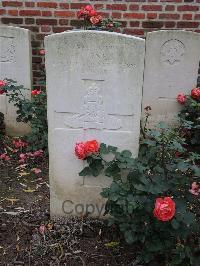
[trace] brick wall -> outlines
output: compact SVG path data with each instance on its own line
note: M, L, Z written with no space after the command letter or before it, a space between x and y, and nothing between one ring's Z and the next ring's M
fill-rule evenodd
M112 16L116 20L121 21L122 25L119 32L138 36L145 37L146 32L161 29L185 29L194 31L200 33L200 0L118 0L108 1L104 0L90 1L81 0L67 1L60 0L44 1L37 0L27 1L0 1L0 8L1 24L12 25L30 29L32 33L33 67L34 86L37 86L41 75L41 68L43 65L44 58L39 54L39 49L43 47L43 40L45 35L70 30L74 28L80 27L80 22L77 18L77 11L83 6L87 4L93 5L100 13L104 17Z

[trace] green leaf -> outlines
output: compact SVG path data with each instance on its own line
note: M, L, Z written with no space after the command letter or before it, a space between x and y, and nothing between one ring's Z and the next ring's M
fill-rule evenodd
M79 174L79 176L85 176L93 174L92 173L91 169L89 167L85 167Z
M195 219L195 215L194 214L190 212L186 212L183 216L183 221L188 225L190 225L194 223Z
M132 153L128 150L123 150L121 153L122 156L124 157L128 157L128 158L132 156Z
M134 241L134 239L132 231L128 230L130 231L125 231L124 235L125 239L128 244L132 244Z
M179 222L175 219L174 218L171 222L172 227L176 230L177 229L179 228Z
M102 143L100 145L100 153L103 154L108 154L109 153L109 149L108 151L106 144Z

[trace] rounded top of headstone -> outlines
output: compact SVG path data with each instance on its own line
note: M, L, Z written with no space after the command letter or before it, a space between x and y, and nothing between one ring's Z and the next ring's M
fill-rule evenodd
M10 32L24 34L28 34L31 32L27 29L18 27L3 25L0 25L0 31L2 32L6 31L4 32Z
M160 35L168 35L166 34L171 35L187 35L196 36L200 36L200 34L196 32L185 30L157 30L159 31L155 31L149 32L148 31L147 36Z
M72 30L68 31L65 31L61 33L57 33L49 35L45 37L46 40L51 39L57 38L65 36L75 35L86 36L98 35L99 36L112 36L116 38L117 37L127 39L135 40L143 42L145 42L146 41L142 38L133 36L130 35L113 32L104 31L94 30Z

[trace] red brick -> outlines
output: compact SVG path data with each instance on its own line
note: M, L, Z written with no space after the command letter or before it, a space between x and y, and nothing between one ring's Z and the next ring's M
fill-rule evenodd
M6 10L2 9L0 9L0 15L2 15L6 13Z
M39 32L39 28L35 26L23 26L23 28L25 28L33 32Z
M57 3L55 2L38 2L37 5L38 7L47 8L57 8Z
M65 3L60 3L60 5L59 5L61 9L69 9L69 4Z
M109 13L105 12L98 12L98 15L100 15L104 18L108 18L109 17Z
M35 19L33 18L25 18L25 24L34 24L35 23Z
M25 6L28 7L35 7L35 3L33 2L25 2Z
M41 15L41 11L39 10L20 10L19 13L20 16L40 16Z
M91 5L88 3L71 3L70 8L73 9L80 9L85 6L87 5Z
M131 27L139 27L140 22L138 21L131 21L130 24Z
M185 20L192 20L192 14L183 14L182 19Z
M39 25L57 25L57 20L55 19L36 19L36 24Z
M178 6L177 9L179 11L198 11L199 9L199 7L197 6L188 5L184 5L182 6Z
M75 16L75 12L69 11L55 11L54 14L56 17L74 17Z
M196 20L200 20L200 14L195 14L194 20L195 19Z
M13 16L18 16L18 10L8 10L8 15Z
M42 58L40 57L33 57L32 60L33 63L41 63L42 62Z
M157 13L147 13L147 18L150 19L156 19L157 17Z
M43 41L46 35L47 36L49 34L37 34L36 37L37 40L42 40Z
M44 26L41 26L41 32L50 32L51 30L51 26L46 25L42 25Z
M127 26L127 21L120 21L121 25L121 28L123 28Z
M113 12L112 14L112 18L116 19L120 19L122 16L122 14L117 12Z
M95 4L94 7L96 10L101 9L105 8L104 7L104 5L102 4Z
M162 13L164 14L159 14L159 19L172 19L176 20L180 18L180 15L178 14L172 14Z
M111 10L117 10L126 11L127 9L127 5L125 4L108 4L107 6L106 4L106 9Z
M161 0L161 2L167 2L180 3L183 1L181 0Z
M60 19L59 22L60 25L68 25L69 21L70 20L64 19Z
M50 11L42 11L42 16L48 17L46 16L52 16L52 12Z
M139 10L139 5L133 4L132 3L129 7L130 10Z
M174 21L168 21L164 23L166 28L174 28L176 24Z
M162 28L164 24L163 22L157 21L145 21L147 22L143 22L142 25L143 28Z
M53 31L54 33L58 33L63 32L67 30L67 27L53 27Z
M124 18L131 19L144 19L145 18L145 14L143 13L124 13L123 16Z
M14 1L2 1L2 6L4 7L8 6L17 7L21 6L24 4L22 2Z
M147 11L162 11L162 5L143 5L142 8L142 10Z
M177 22L177 28L198 28L199 24L199 22L195 22L183 21L179 21L181 22Z
M22 24L23 23L23 19L21 18L14 18L2 17L1 20L2 23L5 24L11 24L9 23L16 24Z
M135 35L143 36L144 34L144 30L142 29L133 29L127 28L123 30L123 32L124 34Z
M173 5L168 5L165 7L165 11L174 11L175 10L175 6Z

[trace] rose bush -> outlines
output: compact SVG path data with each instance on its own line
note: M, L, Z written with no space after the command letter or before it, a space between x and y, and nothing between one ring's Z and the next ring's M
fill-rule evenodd
M31 95L32 95L31 100L24 97L23 91L28 90L21 85L16 85L16 82L9 79L0 81L2 91L8 98L10 103L12 102L17 109L17 121L27 123L31 126L31 133L25 137L29 145L27 148L28 150L33 151L41 149L47 153L48 146L47 143L47 135L48 131L47 118L46 92L39 90L32 90Z
M186 140L187 148L189 150L194 150L198 153L200 153L200 88L193 88L190 95L185 95L181 94L177 96L177 98L178 102L182 105L182 109L179 115L180 119L180 124L181 126L180 131L182 135Z
M84 29L88 29L103 30L112 31L117 28L121 26L121 23L113 20L114 19L108 18L110 19L103 19L103 18L91 5L87 5L83 7L82 7L80 11L78 11L77 15L78 19L83 19L84 25Z
M85 152L85 146L81 144L81 151L84 156L79 156L89 164L78 174L81 176L92 175L96 177L101 174L108 176L113 180L110 187L103 189L101 195L107 200L106 204L105 213L110 215L108 222L109 227L113 225L117 226L124 236L126 241L137 246L139 260L148 265L153 265L154 261L160 262L160 265L198 265L199 259L199 240L196 236L199 229L199 218L196 214L196 206L198 206L199 194L199 186L197 182L200 175L199 166L194 159L196 155L185 148L185 140L180 134L179 128L173 129L168 127L164 123L160 123L157 129L150 130L144 129L144 138L141 144L138 158L133 158L131 152L126 150L120 152L116 147L106 145L101 143L99 149L92 148L93 152L89 153ZM109 154L113 155L110 157L106 156ZM110 161L106 158L112 158ZM147 108L149 113L150 108Z

